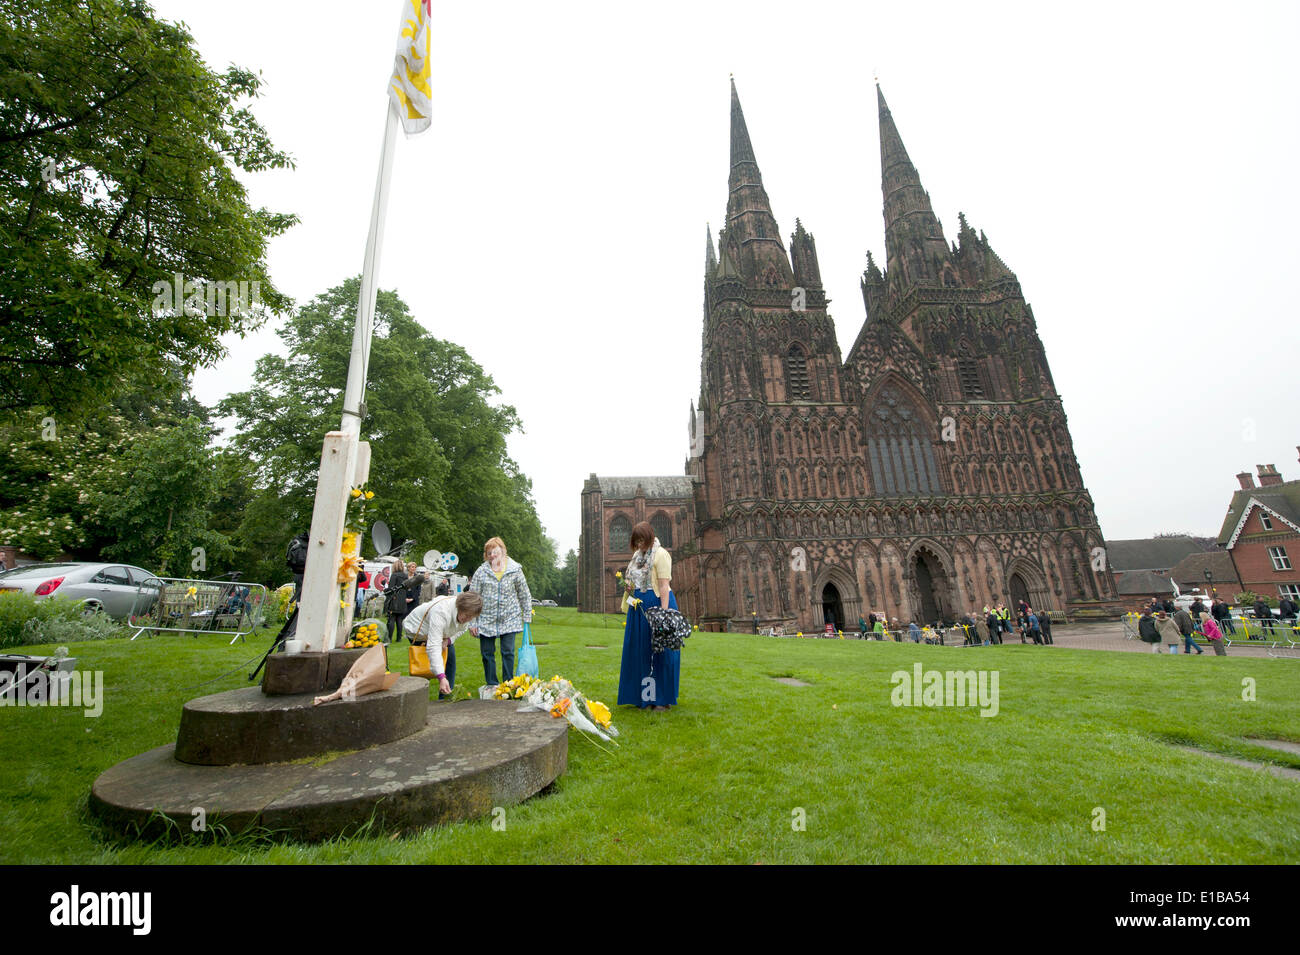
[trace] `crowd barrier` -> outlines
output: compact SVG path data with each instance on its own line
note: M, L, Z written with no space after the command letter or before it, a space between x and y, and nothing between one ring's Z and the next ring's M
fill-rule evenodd
M910 628L887 629L881 634L869 630L864 636L860 630L840 631L830 635L823 631L805 633L797 631L788 633L779 628L772 628L762 634L772 637L815 639L880 640L887 642L913 643L947 646L976 646L985 645L976 627L965 625L957 625L949 627L920 627L919 638L914 638ZM1020 642L1022 634L1013 619L1011 632L1001 631L1001 643ZM1033 644L1032 638L1025 634L1023 642ZM999 642L990 638L990 643Z
M196 635L200 632L231 633L230 644L243 639L264 623L267 589L264 585L234 581L218 581L188 578L154 578L139 586L129 621L136 631L131 640L147 632L178 632Z
M1300 648L1300 628L1290 622L1275 618L1267 621L1233 616L1230 627L1222 621L1215 620L1224 636L1225 647L1230 647L1235 643L1273 648L1283 647L1293 649ZM1126 639L1139 639L1138 627L1139 613L1131 612L1124 615L1123 621ZM1195 637L1205 639L1200 620L1193 620Z

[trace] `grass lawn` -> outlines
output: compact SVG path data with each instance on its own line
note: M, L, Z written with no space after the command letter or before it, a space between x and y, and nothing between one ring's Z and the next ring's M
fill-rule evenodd
M0 707L0 863L805 862L910 862L1227 863L1300 862L1300 783L1189 752L1185 745L1300 769L1300 757L1257 746L1246 737L1300 740L1300 666L1295 661L1118 653L1014 645L968 649L847 641L775 639L737 634L695 634L683 652L680 705L667 715L613 706L622 644L621 620L546 609L533 626L544 678L558 672L613 708L621 744L609 754L570 730L568 770L549 793L507 810L504 832L489 818L393 838L384 835L311 845L222 838L204 845L117 845L104 838L87 812L87 794L96 775L121 760L175 739L182 703L195 696L247 685L248 660L269 643L269 636L231 647L217 634L75 644L79 670L103 670L106 700L98 719L71 708ZM997 670L998 714L981 718L979 708L893 706L891 674L920 662L928 670ZM482 674L474 638L460 641L461 685L476 688ZM394 669L405 670L405 644L389 652ZM778 684L773 676L793 676L811 686ZM1253 681L1255 700L1242 700L1246 679Z

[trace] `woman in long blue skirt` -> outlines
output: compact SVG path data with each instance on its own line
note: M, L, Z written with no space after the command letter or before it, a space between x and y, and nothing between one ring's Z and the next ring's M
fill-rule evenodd
M677 602L670 588L671 558L667 550L661 547L649 522L641 522L632 529L631 542L634 553L625 580L630 590L623 599L627 613L617 703L663 711L677 704L680 676L680 650L652 652L650 628L643 607L659 606L677 610Z

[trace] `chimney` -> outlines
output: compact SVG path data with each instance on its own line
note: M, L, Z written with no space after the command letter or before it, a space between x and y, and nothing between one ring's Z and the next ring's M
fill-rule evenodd
M1260 486L1262 487L1279 485L1283 483L1281 475L1272 463L1267 465L1257 465Z
M1241 489L1246 490L1255 488L1253 477L1249 472L1240 472L1236 476L1240 484Z

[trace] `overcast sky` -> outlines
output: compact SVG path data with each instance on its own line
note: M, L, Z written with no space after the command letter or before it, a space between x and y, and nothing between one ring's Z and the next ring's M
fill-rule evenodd
M430 332L461 344L495 379L527 430L510 441L510 452L533 482L540 518L563 552L578 545L581 484L588 474L682 474L689 403L698 396L705 224L721 225L727 200L729 75L734 73L763 180L787 245L797 215L814 235L843 355L865 319L858 283L868 249L884 262L875 76L951 242L961 210L1018 276L1037 322L1104 535L1120 540L1173 530L1217 534L1239 471L1274 462L1287 480L1299 477L1300 333L1294 289L1296 270L1299 3L1099 3L677 3L433 3L434 126L424 135L399 142L379 284L399 293ZM303 223L272 243L269 266L278 286L301 302L360 271L379 151L400 3L154 0L160 17L187 22L211 67L235 63L262 71L267 86L254 111L298 168L248 179L254 202L301 216ZM197 396L207 404L250 384L253 360L279 343L271 329L229 344L230 358L196 377ZM649 365L660 395L652 403L627 373Z

